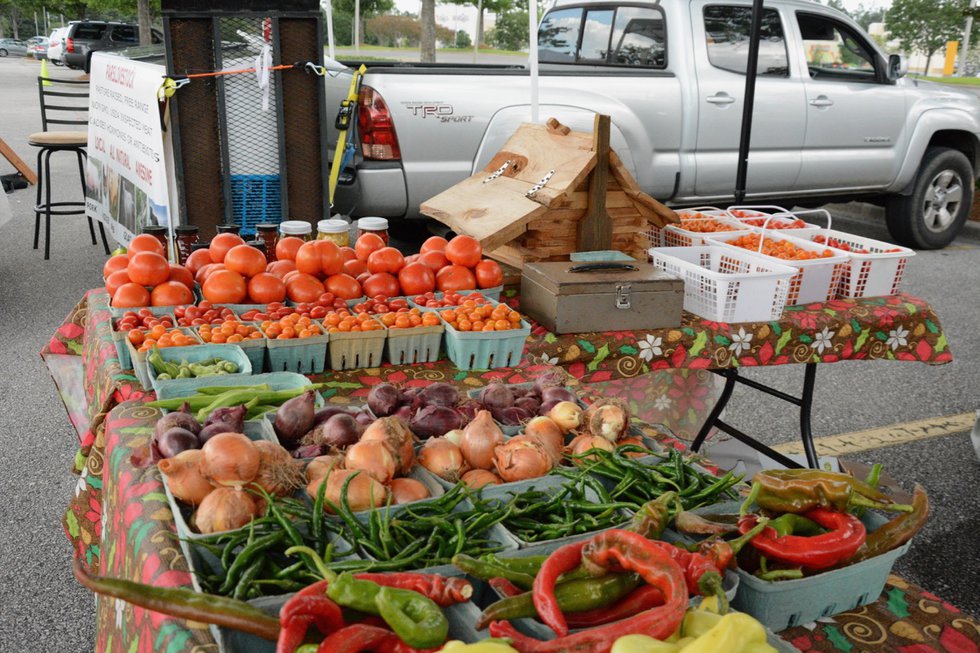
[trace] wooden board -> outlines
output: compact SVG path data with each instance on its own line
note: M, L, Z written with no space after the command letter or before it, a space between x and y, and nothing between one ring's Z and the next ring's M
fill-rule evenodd
M15 151L0 137L0 155L2 155L13 165L15 169L21 173L28 182L33 185L37 185L37 176L31 167L19 157Z

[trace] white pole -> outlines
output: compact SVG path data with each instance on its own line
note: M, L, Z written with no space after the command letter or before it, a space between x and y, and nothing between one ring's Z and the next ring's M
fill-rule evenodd
M333 25L332 16L332 0L328 0L322 4L324 4L326 13L327 24L328 56L332 59L336 59L335 52L335 46Z
M49 19L48 13L46 7L43 8L45 30L43 34L50 34Z
M971 14L970 12L966 18L962 41L962 46L959 54L958 71L958 76L962 77L966 75L966 66L969 49L970 47L971 33L973 25L973 19L972 10L977 6L977 0L971 0L970 5Z
M483 0L478 0L478 5L477 7L478 11L476 19L475 34L473 54L473 63L477 63L478 50L481 36L480 29L482 26L480 18L482 11Z
M355 0L354 27L354 44L355 54L359 55L360 36L359 32L360 12L360 0Z
M35 32L35 34L38 34L40 30L39 29L38 22L37 13L38 12L34 11Z
M537 40L538 32L537 5L537 0L529 0L529 56L530 78L531 104L531 123L538 123L538 56Z

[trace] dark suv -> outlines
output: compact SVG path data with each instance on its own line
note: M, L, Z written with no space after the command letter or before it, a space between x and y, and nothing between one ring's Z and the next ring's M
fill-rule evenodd
M89 72L92 52L99 51L119 50L139 45L139 29L137 24L99 21L80 21L71 25L65 39L63 59L68 68L79 69ZM153 28L152 33L152 43L162 43L162 33Z

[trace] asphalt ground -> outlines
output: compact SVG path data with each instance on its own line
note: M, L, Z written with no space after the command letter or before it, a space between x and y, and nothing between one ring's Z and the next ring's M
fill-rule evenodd
M0 451L7 467L0 476L0 651L85 651L93 649L95 630L93 597L74 582L70 570L71 550L60 523L77 478L69 472L78 441L38 352L86 290L101 285L102 246L91 246L84 217L69 217L54 220L51 261L32 248L34 188L9 194L14 220L0 228L0 350L3 354L0 378ZM948 336L955 361L936 368L916 363L850 362L819 366L813 423L816 435L838 434L921 419L958 415L980 407L980 335L976 332L980 294L980 226L971 223L952 247L936 252L920 252L910 263L903 290L931 301ZM847 458L867 463L878 462L907 489L921 482L930 494L935 514L896 569L970 614L980 615L980 499L980 465L966 433L868 451ZM33 166L33 149L27 143L27 134L40 129L36 80L40 64L28 60L0 59L0 136ZM738 388L725 418L768 444L792 442L799 430L795 409L754 391ZM859 234L887 240L887 232L880 218L843 216L863 213L861 207L848 205L835 210L836 227ZM801 366L747 370L746 375L796 393L803 383ZM53 160L57 197L68 199L82 195L73 160L66 156ZM0 158L0 175L13 170Z

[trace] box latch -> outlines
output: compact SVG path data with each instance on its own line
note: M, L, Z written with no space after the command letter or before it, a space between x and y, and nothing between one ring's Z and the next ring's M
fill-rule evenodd
M618 284L616 287L616 308L625 310L631 308L631 302L630 298L631 292L631 284Z

